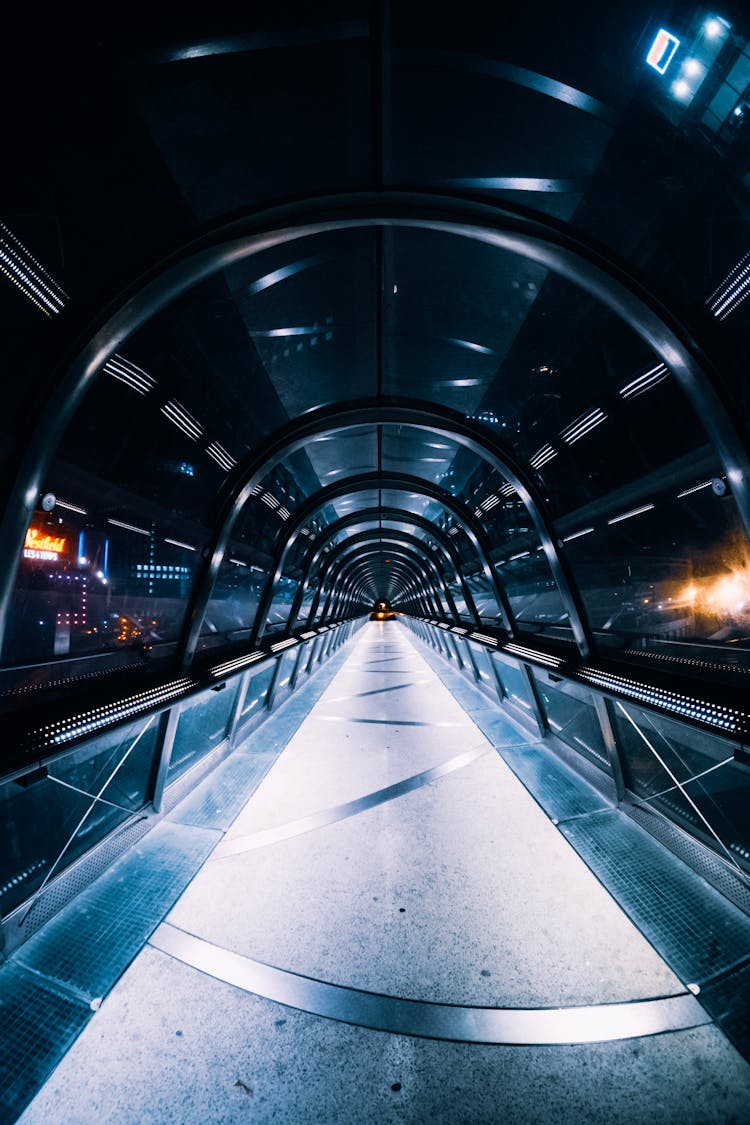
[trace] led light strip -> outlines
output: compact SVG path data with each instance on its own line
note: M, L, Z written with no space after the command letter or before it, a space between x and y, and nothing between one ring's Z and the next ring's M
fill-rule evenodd
M599 408L597 407L581 417L561 431L561 436L567 444L572 445L607 419L607 415Z
M706 704L690 696L653 687L645 687L636 680L584 667L579 671L582 677L595 685L620 694L632 696L640 701L649 703L727 731L736 731L746 727L748 717L746 713L737 709L721 705Z
M262 650L257 650L245 656L236 658L213 667L210 670L211 675L215 677L220 677L250 665L263 658L266 654Z
M552 667L557 668L564 663L563 659L522 646L514 642L505 644L502 650L518 656L524 659L531 659Z
M276 497L266 491L261 496L261 501L274 510L280 507L280 503Z
M619 391L620 396L624 399L636 397L650 389L668 377L670 371L662 362L655 367L623 386Z
M450 628L452 632L461 635L465 635L470 631L467 629L462 627L456 626L451 626Z
M515 493L516 491L515 487L509 483L505 483L499 490L502 495L506 497L509 497Z
M282 506L277 509L277 514L285 521L289 519L291 514L287 508Z
M61 312L68 296L7 226L0 221L0 272L18 288L29 300L47 316L52 316Z
M194 552L198 549L196 547L186 543L169 538L165 538L164 542L168 544L173 545L179 548L186 549L190 551Z
M538 470L558 455L558 451L552 448L549 444L545 444L534 454L529 463L532 467Z
M588 527L563 538L564 543L571 541L594 532L595 528L593 527Z
M727 276L707 300L706 304L714 316L721 320L726 319L750 293L750 251L740 259Z
M222 468L228 472L237 465L237 461L218 442L213 442L207 447L206 451L211 458Z
M317 632L314 630L310 630L300 634L300 639L304 640L308 640L316 636Z
M79 506L58 498L55 502L55 506L84 516L88 514L87 510Z
M522 558L530 556L530 551L526 550L528 551L523 551L516 554L510 557L508 561L515 561Z
M478 641L497 646L498 642L496 638L477 632L472 632L470 635L472 639L478 640Z
M156 380L150 375L117 353L104 364L103 370L119 381L133 389L141 395L145 395L156 386Z
M273 653L276 653L299 643L298 638L289 638L284 640L271 644L270 648Z
M248 567L248 563L243 561L236 558L230 557L229 562L235 565L242 567Z
M682 491L676 495L678 499L686 497L694 493L704 489L712 485L712 480L707 480Z
M458 527L454 527L449 530L448 535L452 537L459 533L459 529Z
M194 441L203 435L203 428L186 410L177 400L171 399L159 409L169 421Z
M646 658L650 660L658 660L676 663L682 666L691 666L723 672L735 673L750 675L750 668L734 665L724 664L668 654L637 649L627 649L625 654L641 658Z
M107 522L111 525L127 530L149 537L151 533L147 530L128 523L111 518L108 518Z
M121 701L102 707L91 709L71 718L46 725L33 733L35 739L41 738L45 745L60 745L125 718L133 717L152 707L173 699L183 694L194 683L190 679L182 678L157 688L128 697Z
M607 525L613 525L654 509L655 506L652 502L624 513L607 521Z

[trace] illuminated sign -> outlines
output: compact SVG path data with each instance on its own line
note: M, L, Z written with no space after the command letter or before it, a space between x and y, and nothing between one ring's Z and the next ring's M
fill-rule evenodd
M60 555L66 552L67 541L65 537L56 536L48 534L35 527L30 527L27 531L24 544L23 557L27 559L46 561L57 561Z
M678 38L662 28L657 33L646 57L647 63L660 74L664 74L672 60L680 42Z

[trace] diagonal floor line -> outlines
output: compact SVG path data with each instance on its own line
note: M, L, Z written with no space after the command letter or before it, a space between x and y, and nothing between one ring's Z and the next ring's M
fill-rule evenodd
M346 702L352 699L366 697L379 694L386 693L415 686L425 685L434 682L430 679L418 680L363 692L354 693L350 695L321 700L322 705L326 705L331 703Z
M270 845L349 818L402 796L466 766L483 756L495 753L493 746L485 744L480 747L462 753L436 766L362 797L284 824L275 828L265 829L247 836L223 839L213 851L210 862Z
M710 1017L692 995L685 993L644 1000L594 1005L541 1008L499 1008L421 1001L380 994L322 981L263 963L221 947L164 921L150 938L150 946L202 973L242 990L292 1008L345 1023L403 1035L460 1042L517 1045L551 1045L613 1041L683 1030L711 1023Z

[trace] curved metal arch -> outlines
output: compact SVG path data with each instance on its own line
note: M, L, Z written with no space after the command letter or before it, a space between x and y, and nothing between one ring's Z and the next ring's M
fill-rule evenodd
M395 579L397 585L399 602L402 596L408 599L408 604L413 607L420 616L433 616L435 611L431 604L425 600L425 595L415 577L402 572L397 571ZM348 590L357 591L361 602L363 600L371 608L375 599L381 595L381 591L376 591L373 596L368 583L372 582L372 576L362 576L359 568L354 568L352 572L345 580L344 585ZM364 590L370 590L369 594L365 597ZM341 612L337 606L335 613Z
M424 556L427 566L422 568L420 575L438 607L442 606L439 591L441 586L449 612L458 623L460 615L448 583L433 559L425 552ZM409 546L400 539L384 539L378 536L378 557L384 557L387 552L391 560L405 558ZM323 612L324 617L333 612L333 607L339 605L343 591L335 584L330 583ZM342 551L342 570L350 554L358 550L359 544L348 552ZM428 587L426 579L426 570L430 571L438 581ZM418 558L422 552L418 551L413 553ZM362 542L369 541L365 539L363 534ZM372 563L374 572L377 567ZM340 579L337 573L336 583Z
M119 346L151 317L194 285L222 269L268 249L334 231L367 227L407 227L458 235L524 256L569 279L625 320L669 368L701 418L731 485L746 535L750 541L750 442L740 419L744 416L689 330L650 291L604 249L571 234L558 222L504 202L500 205L453 194L378 191L325 196L278 206L222 227L193 242L156 267L149 281L130 291L120 309L106 321L73 362L55 394L50 397L25 452L8 497L0 527L0 541L18 546L0 561L0 625L3 635L25 534L49 466L65 430L92 382ZM191 660L200 625L191 617L188 646L182 645L181 663ZM589 647L587 629L570 619L583 651ZM209 566L218 568L222 550L213 550Z
M341 563L337 568L336 584L330 589L323 612L323 616L337 612L339 603L343 594L343 588L338 584L342 574L351 569L353 578L362 567L367 567L368 581L374 584L377 580L374 573L377 567L373 559L382 557L384 553L378 544L378 549L370 551L364 559L359 551L353 559L348 555L342 558ZM428 583L425 571L421 568L416 572L407 572L406 577L410 577L429 612L444 616L445 610L439 598L439 585ZM405 548L397 546L389 548L388 552L391 557L390 565L395 575L400 573L399 567L413 560L405 558ZM458 623L460 617L447 585L443 579L443 585L449 612Z
M479 623L479 616L475 606L472 592L462 572L460 554L451 539L439 528L422 516L389 506L366 509L349 514L327 528L326 533L329 538L348 526L369 520L381 520L410 524L428 533L445 560L451 566L457 582L460 587L470 615ZM310 556L308 566L308 578L320 554L320 549ZM406 531L407 539L410 543L414 537ZM384 529L391 535L396 534L390 529Z
M368 560L360 560L361 565L352 569L352 573L345 578L343 584L347 605L351 605L355 598L359 598L362 604L371 604L374 599L371 595L364 597L365 591L369 589L375 580ZM401 564L397 562L394 569L400 588L409 598L409 604L418 607L420 614L429 614L429 608L423 600L423 595L417 577L414 573L401 570ZM363 567L368 567L367 571L363 576L360 572Z
M368 508L352 513L325 527L325 538L318 538L315 545L311 544L303 578L299 583L289 616L288 629L292 631L308 582L310 581L313 569L325 548L325 544L341 531L354 524L382 519L392 522L402 522L413 525L430 534L439 546L442 554L453 567L457 581L460 586L470 614L479 624L479 618L471 591L462 573L460 556L458 550L446 534L423 516L390 506ZM257 633L258 638L262 637L264 629L262 624Z
M435 585L427 583L420 556L398 545L388 552L393 560L394 571L399 572L414 583L429 613L442 615L446 611L437 598ZM357 570L373 567L373 560L383 558L383 551L379 545L366 550L340 557L334 564L335 574L322 616L326 615L328 602L337 582L350 571L354 574ZM307 620L312 623L316 612L314 609ZM368 569L368 580L373 581L372 569Z
M351 613L355 604L360 604L364 606L371 605L373 600L371 588L368 584L375 580L371 574L360 576L356 571L346 579L346 591L344 595L343 608L343 613ZM396 588L396 598L407 597L410 605L419 605L418 598L419 591L413 584L411 579L397 571L393 578Z
M348 555L360 548L362 544L375 540L380 545L376 553L383 556L387 553L398 558L409 558L421 565L419 560L424 559L427 567L437 580L438 588L442 584L449 608L458 623L460 616L445 578L441 573L430 551L422 541L412 537L408 545L403 543L402 539L385 534L376 528L364 531L345 540L330 552L327 558L327 569L321 577L307 623L313 623L322 594L327 591L327 599L322 613L325 618L333 591L333 580L332 575L335 571L338 580L337 564L339 560L345 560ZM383 543L393 544L393 548L388 548L386 553L382 548Z
M553 521L546 511L546 505L529 471L518 463L512 451L506 449L496 436L468 421L463 415L432 403L409 399L381 399L361 399L317 409L309 412L269 438L247 459L236 467L228 478L213 541L191 591L186 627L180 647L181 668L188 668L198 644L202 622L236 520L256 485L282 461L317 437L328 436L346 429L376 424L393 424L426 431L447 438L472 451L511 483L523 501L542 544L568 616L581 656L588 657L593 647L585 612L562 542L555 537Z
M360 491L367 491L374 488L394 491L417 492L441 504L461 527L476 552L484 576L489 582L504 621L505 628L515 638L519 636L510 602L499 575L490 560L492 548L488 534L470 507L462 505L451 493L428 481L410 474L374 472L361 474L326 486L297 507L284 527L286 537L278 550L258 607L256 618L265 621L269 613L274 589L284 570L288 553L298 533L319 511L340 497L353 495Z

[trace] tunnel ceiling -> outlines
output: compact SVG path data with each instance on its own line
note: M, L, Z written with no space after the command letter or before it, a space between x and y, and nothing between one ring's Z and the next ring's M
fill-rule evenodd
M750 185L745 96L750 77L747 14L741 7L570 4L553 24L536 5L511 11L466 7L448 17L424 5L324 5L249 15L233 23L205 16L104 31L71 21L34 35L32 58L8 59L6 107L32 65L35 88L9 112L0 250L0 308L8 364L2 425L4 477L3 664L9 670L99 656L117 662L164 659L186 667L196 653L257 642L262 635L365 610L382 597L409 611L548 639L584 654L680 644L710 646L714 660L750 660L750 584L746 358ZM648 49L662 26L680 42L668 67Z

